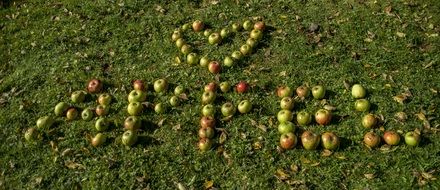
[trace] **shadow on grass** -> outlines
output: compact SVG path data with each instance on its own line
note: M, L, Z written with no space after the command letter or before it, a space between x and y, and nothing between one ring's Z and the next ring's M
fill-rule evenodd
M154 146L161 145L162 143L162 142L156 139L146 135L140 135L139 137L138 135L138 139L137 144L144 146L149 146L153 145Z

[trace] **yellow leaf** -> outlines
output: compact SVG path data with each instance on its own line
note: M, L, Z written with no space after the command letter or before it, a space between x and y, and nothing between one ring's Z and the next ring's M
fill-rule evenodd
M396 32L396 35L401 38L407 37L406 36L406 34L401 32Z
M213 187L214 183L212 180L207 180L209 181L205 181L204 185L205 189L209 189Z

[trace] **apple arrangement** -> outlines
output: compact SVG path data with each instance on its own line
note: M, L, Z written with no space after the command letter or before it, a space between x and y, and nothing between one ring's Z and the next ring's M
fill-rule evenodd
M205 116L209 116L213 117L215 114L215 107L211 104L207 104L209 105L205 105L202 109L202 115Z
M172 35L171 38L173 42L177 41L178 39L182 38L182 35L180 31L179 30L175 30Z
M220 32L220 37L221 35L222 39L229 37L230 33L230 30L227 28L223 28Z
M153 87L155 91L155 92L160 93L165 92L167 90L168 84L166 80L164 79L159 79L155 81Z
M87 94L85 91L76 91L72 93L71 96L71 101L74 103L80 103L84 102L85 98Z
M250 112L252 109L252 103L248 100L242 100L238 105L238 111L243 114Z
M209 37L212 33L212 30L210 29L206 29L203 34L205 37Z
M296 94L297 92L298 97L302 98L306 98L309 94L309 88L306 86L299 86L296 90Z
M187 55L192 52L193 49L191 45L187 44L184 44L181 48L181 50L180 48L182 54Z
M98 147L104 144L106 140L106 136L104 134L100 133L99 133L93 138L92 139L91 144L93 145L91 146Z
M284 97L280 102L280 108L284 110L292 110L294 107L294 100L292 98L288 97Z
M49 129L54 123L55 122L53 118L49 116L42 116L44 117L40 117L36 122L37 129L41 130L45 129Z
M340 143L340 140L338 136L332 132L326 132L321 135L321 140L323 148L327 150L335 150L339 147Z
M192 27L195 32L199 32L203 30L204 26L203 22L199 20L197 20L193 22Z
M137 141L138 137L136 132L134 131L128 130L124 132L122 138L122 144L126 146L133 146Z
M407 132L404 137L405 143L409 146L418 146L421 140L420 134L416 132Z
M219 84L221 92L225 93L229 91L231 87L230 83L226 81L225 81L221 83L220 82L220 86Z
M200 120L200 124L201 128L215 128L215 125L216 123L214 118L210 116L203 116Z
M295 125L292 122L288 121L284 122L281 122L278 126L278 131L280 134L293 133L294 133L296 128L295 129Z
M203 127L199 129L198 134L200 138L206 138L210 139L214 137L215 133L214 129L210 127L207 127L203 128Z
M170 105L174 107L178 106L180 102L179 98L176 96L172 96L169 101Z
M286 134L282 134L280 138L280 147L287 150L290 149L294 148L296 146L297 142L298 141L296 136L292 133L284 133Z
M179 85L180 86L176 86L174 90L174 95L179 96L185 92L185 88L184 87Z
M219 44L221 42L222 38L220 34L218 33L213 33L209 35L208 40L209 44L213 45L215 44Z
M232 67L234 65L234 61L231 57L227 56L224 58L223 64L227 67Z
M366 96L366 92L365 88L361 85L360 84L356 84L352 86L352 92L351 90L352 97L356 99L363 98Z
M210 104L214 102L216 98L216 93L215 93L211 91L207 91L203 93L202 96L201 101L203 105Z
M205 151L209 151L207 150L211 149L212 145L212 143L211 139L207 138L203 138L199 140L198 144L198 148L202 151L204 152Z
M64 102L62 102L58 103L55 107L54 112L56 116L60 116L64 115L67 110L69 109L70 105L68 105L68 104Z
M82 119L85 121L89 121L93 118L94 114L92 110L89 108L87 108L83 110L81 114Z
M311 123L312 119L312 115L307 112L303 110L304 111L300 111L297 115L297 123L302 126L306 126Z
M250 34L250 38L255 39L257 41L261 40L263 36L263 34L260 30L256 29L253 29Z
M315 121L320 125L327 125L331 122L332 114L329 110L323 109L318 110L315 114Z
M129 103L136 102L143 102L145 101L147 97L147 93L143 91L133 90L129 93L128 97L128 101Z
M362 126L364 126L366 128L374 128L372 127L376 126L377 122L377 118L372 114L368 114L364 116L362 120Z
M133 82L133 86L134 90L141 91L146 91L147 88L146 85L142 80L138 79Z
M287 97L291 97L293 94L293 92L291 88L287 86L279 86L281 87L277 87L276 92L277 96L281 98Z
M381 142L381 137L375 133L371 131L372 132L369 132L364 135L364 139L363 140L366 146L370 147L371 148L375 148L379 146Z
M253 30L252 29L253 25L252 21L248 20L244 21L243 25L243 29L247 31Z
M289 121L292 121L293 117L293 115L291 111L289 110L282 110L278 112L277 116L277 120L281 123Z
M210 73L214 74L218 74L220 72L221 68L220 64L216 61L211 61L208 66L208 69Z
M238 23L233 23L232 26L232 31L235 32L239 32L242 28L242 26Z
M240 51L234 51L231 55L232 58L237 61L242 59L243 55Z
M241 46L240 49L241 54L245 56L250 54L252 49L250 48L252 47L246 44L245 44Z
M302 133L301 137L301 141L303 146L305 150L313 150L317 149L317 148L320 143L320 136L313 133L314 132L308 131L306 131Z
M400 143L400 135L394 131L387 131L383 133L383 138L385 142L385 143L392 146L397 145Z
M256 22L254 25L254 29L262 31L264 31L264 30L266 26L264 22L262 21L258 21L260 22Z
M208 84L204 86L204 91L206 92L210 92L208 91L212 92L216 92L217 88L217 84L215 82L212 82L208 83Z
M312 91L312 95L315 99L320 100L324 98L325 96L326 91L325 87L324 87L321 85L316 85L318 86L314 86L311 91Z
M369 101L365 99L359 99L355 101L355 110L361 112L366 112L370 110L370 106L371 106Z
M109 110L108 106L104 105L98 105L95 110L96 114L96 115L100 116L104 116L108 114Z
M95 123L95 127L97 131L101 132L107 130L110 124L110 122L105 118L99 118Z
M200 66L204 67L208 67L208 66L210 62L209 58L206 56L205 56L201 58L199 62Z
M166 108L164 107L166 106L161 103L157 103L154 108L154 110L157 114L161 114L164 113Z
M111 102L112 101L112 97L109 94L105 93L103 94L101 94L98 98L98 102L100 105L104 105L108 106Z
M227 117L232 116L235 114L236 110L235 106L230 102L226 102L228 103L224 103L221 108L221 112L223 116Z
M27 142L31 142L37 140L38 138L38 132L36 128L32 127L28 129L27 129L24 135L25 139Z
M247 91L249 87L248 83L245 81L240 81L236 86L236 91L241 94L242 93L248 92Z
M130 116L126 118L124 122L124 129L129 130L137 130L141 128L141 120L136 116Z
M66 113L66 117L68 121L70 121L75 120L78 116L79 114L77 109L73 107L71 108L69 108Z
M199 59L197 53L191 52L193 53L189 53L187 56L187 60L186 60L188 64L193 65L197 64L199 61Z
M141 114L143 110L143 107L141 103L137 102L132 102L131 104L130 102L127 108L127 111L129 115L133 116L137 116Z
M255 40L257 39L249 38L246 40L246 45L248 45L252 48L255 48L257 46L258 42Z
M184 45L186 44L185 40L181 38L177 39L175 43L177 48L181 49L183 46Z
M92 94L101 92L102 88L103 90L103 85L101 81L98 79L93 79L89 81L87 87L87 91Z

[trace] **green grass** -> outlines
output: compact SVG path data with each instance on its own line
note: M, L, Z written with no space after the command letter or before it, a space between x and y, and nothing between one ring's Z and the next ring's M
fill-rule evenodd
M438 188L440 183L428 175L438 176L440 167L439 104L440 77L439 79L440 6L436 0L416 1L348 1L341 3L337 1L248 1L219 2L213 1L170 1L163 3L148 1L72 1L63 2L53 1L20 1L4 3L0 13L0 189L56 189L77 188L81 189L130 188L172 189L179 183L188 188L201 189L210 181L219 189L285 189L289 188L334 189ZM232 21L240 21L260 15L270 27L257 51L236 67L224 70L219 76L220 81L229 81L234 84L241 80L249 81L253 86L251 92L241 95L234 93L223 94L216 104L219 108L224 101L232 101L235 105L242 99L251 99L255 105L253 112L246 115L238 115L228 122L221 122L217 125L228 133L226 141L209 152L201 153L196 148L201 93L204 84L217 79L200 66L173 65L174 56L180 55L170 37L175 28L198 19L217 29L227 26ZM340 116L330 126L322 127L314 125L305 128L316 132L333 131L343 138L343 146L330 157L322 156L322 151L306 151L298 148L282 153L276 151L279 137L275 115L278 111L278 99L273 92L276 87L283 84L291 86L324 84L329 90L328 103L337 107L335 115ZM40 116L53 115L53 107L60 101L68 102L71 91L84 89L87 81L94 76L106 82L106 90L115 97L109 117L116 122L116 127L105 133L111 138L105 146L93 149L87 138L97 133L93 128L94 122L77 121L67 122L58 117L56 126L37 144L25 143L23 134ZM161 116L149 111L141 116L150 123L141 133L143 141L130 149L120 145L121 124L126 116L127 95L133 79L143 79L151 85L157 78L167 78L173 86L180 84L190 89L188 99L181 106ZM406 132L417 128L423 131L422 144L414 149L403 144L389 150L369 150L362 145L363 134L368 131L359 125L362 114L353 112L353 100L344 86L344 81L363 84L368 90L368 99L374 104L372 112L385 117L383 128ZM200 54L207 53L218 60L236 50L245 40L248 33L240 33L233 40L216 48L209 46L203 38L193 33L184 36L196 46ZM295 110L305 109L312 112L322 107L319 101L308 99L297 104ZM402 105L393 100L393 96L403 93L407 88L413 95ZM410 118L401 124L392 118L397 111L405 111ZM150 91L150 102L168 101L170 94L156 96ZM432 128L426 129L415 113L424 112ZM311 23L320 24L320 30L314 34L307 31ZM76 106L83 108L96 105L92 100ZM252 120L268 128L266 132L256 127ZM68 168L72 163L81 164L76 169ZM158 5L165 9L164 14L157 10ZM71 149L70 154L61 155L67 149ZM156 124L164 119L163 126Z

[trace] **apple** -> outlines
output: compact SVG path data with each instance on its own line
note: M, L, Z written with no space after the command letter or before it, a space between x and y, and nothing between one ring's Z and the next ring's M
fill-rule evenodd
M294 133L296 128L295 129L295 125L292 122L288 121L284 121L286 122L280 122L280 124L278 126L278 131L280 134L293 133Z
M366 112L370 110L370 106L371 106L369 101L365 99L358 99L357 101L356 99L355 106L355 110L361 112Z
M199 59L197 53L196 53L192 52L194 53L189 53L187 56L187 60L186 60L188 64L193 65L197 64L199 61Z
M263 21L259 21L260 22L256 22L254 25L254 29L261 30L259 31L264 31L265 27L266 27L265 23Z
M127 108L127 111L129 115L133 116L137 116L141 114L143 110L143 107L141 103L137 102L132 102L131 104L130 102Z
M249 38L246 40L246 44L250 46L251 48L255 48L256 47L258 43L255 39L251 38Z
M200 126L203 128L215 128L215 125L216 123L214 118L210 116L203 116L200 120Z
M371 147L369 148L374 148L379 146L381 142L381 140L380 136L375 133L371 131L372 132L369 132L364 135L364 139L363 140L366 146Z
M216 98L216 93L211 91L205 91L202 95L201 101L203 105L210 104L214 102Z
M277 88L276 92L278 97L282 98L287 97L291 97L293 95L293 91L290 87L286 86L281 86Z
M277 118L280 123L290 121L292 121L293 117L293 115L291 111L289 110L282 110L278 112L277 117Z
M109 105L111 103L112 99L112 98L109 94L105 93L103 94L101 94L98 98L98 103L101 105Z
M218 44L220 43L222 39L220 34L219 33L215 33L215 32L211 34L210 34L208 38L208 40L209 44L214 45L214 44Z
M220 83L219 87L220 85L220 90L224 93L228 92L230 90L231 86L229 82L225 81L221 83Z
M42 130L49 129L54 123L55 122L53 118L49 116L42 116L44 117L40 117L36 122L37 129Z
M193 51L191 50L193 50L191 45L187 44L184 44L181 48L181 50L180 48L182 54L187 55Z
M192 27L195 32L199 32L203 30L204 26L203 22L199 20L197 20L193 22Z
M236 91L239 93L244 93L248 90L249 86L247 82L245 81L240 81L236 86Z
M243 53L241 54L245 56L250 54L251 52L251 46L250 46L246 44L242 45L240 48L240 52Z
M92 140L91 142L92 146L96 147L100 146L105 143L106 139L106 136L104 134L100 133L98 133Z
M76 91L72 93L71 96L71 101L74 103L80 103L84 102L85 98L87 93L84 91Z
M323 109L319 109L315 114L315 121L320 125L327 125L331 122L332 114L329 110Z
M236 110L235 106L230 102L226 102L228 103L224 103L221 108L221 111L222 115L226 117L231 116L235 114Z
M282 134L280 138L280 144L281 148L286 149L291 149L295 147L298 141L296 136L292 133L284 133L286 134Z
M242 29L242 25L241 27L240 23L233 23L232 26L232 30L233 32L237 32L241 30Z
M383 137L384 141L389 145L393 146L394 145L398 145L400 142L400 135L394 131L386 131L385 133L384 131Z
M248 100L242 100L238 105L238 111L243 114L250 112L252 109L252 103Z
M296 90L296 94L297 92L298 97L302 98L306 98L309 94L309 88L306 86L299 86Z
M368 114L364 116L362 120L362 126L364 126L366 128L373 128L375 125L376 127L377 121L376 117L372 114Z
M248 20L244 21L243 25L243 29L247 31L253 30L252 29L253 25L252 21Z
M215 107L211 104L207 104L209 105L205 105L202 109L202 115L205 116L209 116L213 117L214 116L216 111L215 112Z
M221 35L222 39L227 38L230 34L230 30L226 28L223 28L220 32L220 37Z
M326 91L325 87L324 87L321 85L316 85L318 86L314 86L311 91L312 91L312 95L314 98L319 100L324 98L325 96Z
M79 114L77 109L72 107L73 108L69 108L66 113L66 116L67 120L72 121L70 120L75 120L78 116Z
M250 34L250 38L255 39L257 41L261 40L263 36L263 34L260 30L256 29L253 29Z
M126 146L133 146L137 141L138 137L136 132L131 130L128 130L124 132L122 138L122 144Z
M207 150L211 149L212 145L212 140L207 138L203 138L199 140L198 144L198 148L202 151L204 152L205 151L209 151Z
M191 26L190 25L189 23L186 23L182 25L182 30L185 31L189 30Z
M241 52L239 51L234 51L231 55L232 58L237 61L241 59L243 56Z
M302 126L305 126L311 123L312 119L312 118L311 114L303 110L304 111L300 111L297 115L297 123Z
M177 39L175 43L178 49L181 49L183 46L184 45L186 44L185 40L182 38L178 38L180 39Z
M205 56L201 58L199 62L200 64L200 66L204 67L208 67L208 66L210 62L209 58L206 56Z
M178 106L180 102L179 98L176 96L172 96L169 101L170 105L174 107Z
M160 103L157 103L154 108L155 112L158 114L164 113L166 108L164 104Z
M209 37L212 33L212 30L210 29L206 29L203 34L205 37Z
M284 97L280 102L280 108L283 109L288 110L292 110L294 107L294 100L292 98L288 97Z
M155 92L159 93L164 92L167 90L168 84L166 80L164 79L159 79L155 81L153 86L155 91Z
M212 74L216 74L220 72L221 68L220 64L216 61L211 61L208 66L209 73L210 71Z
M62 102L58 103L55 107L54 112L56 116L60 116L64 115L67 110L70 106L69 104L68 106L68 104L64 102Z
M365 88L361 85L360 84L356 84L352 86L352 92L351 90L352 97L356 99L363 98L366 96L366 92Z
M215 133L214 129L210 127L206 127L204 128L200 128L198 132L199 137L202 138L206 138L210 139L214 137Z
M208 84L204 86L204 92L209 92L207 91L216 92L217 88L217 84L215 82L212 82L208 83Z
M98 79L93 79L88 82L87 89L89 93L97 93L101 92L102 88L103 90L103 85L101 81Z
M405 143L410 146L418 146L421 140L421 139L420 135L416 132L407 132L404 137Z
M97 131L101 132L107 130L110 124L110 122L105 118L99 118L95 123L95 127Z
M143 91L136 90L132 90L129 94L128 97L128 101L129 103L136 102L143 102L145 101L147 97L147 93Z
M180 31L176 30L175 30L172 35L171 37L173 42L177 41L177 40L182 38L183 37Z
M301 138L301 142L305 150L313 150L317 149L317 148L320 143L320 136L313 133L314 132L308 131L306 131L302 133Z
M327 150L335 150L339 147L340 143L340 140L338 136L332 132L326 132L321 135L321 140L323 148Z
M224 58L223 64L227 67L232 67L234 65L234 61L231 57L227 56Z
M38 136L38 132L36 128L32 127L28 129L27 129L24 135L26 141L31 142L37 140L39 135Z
M146 85L142 80L138 79L133 82L133 86L134 90L141 91L146 91L147 88Z
M126 118L124 122L124 129L129 130L136 130L140 129L141 125L141 120L136 116L130 116Z
M81 114L82 119L86 121L90 121L93 117L94 115L93 111L89 108L87 108L83 110Z
M95 110L97 116L103 116L107 115L109 111L109 107L105 105L98 105Z
M179 85L180 86L176 86L174 90L174 95L179 96L185 92L185 88L184 87Z

